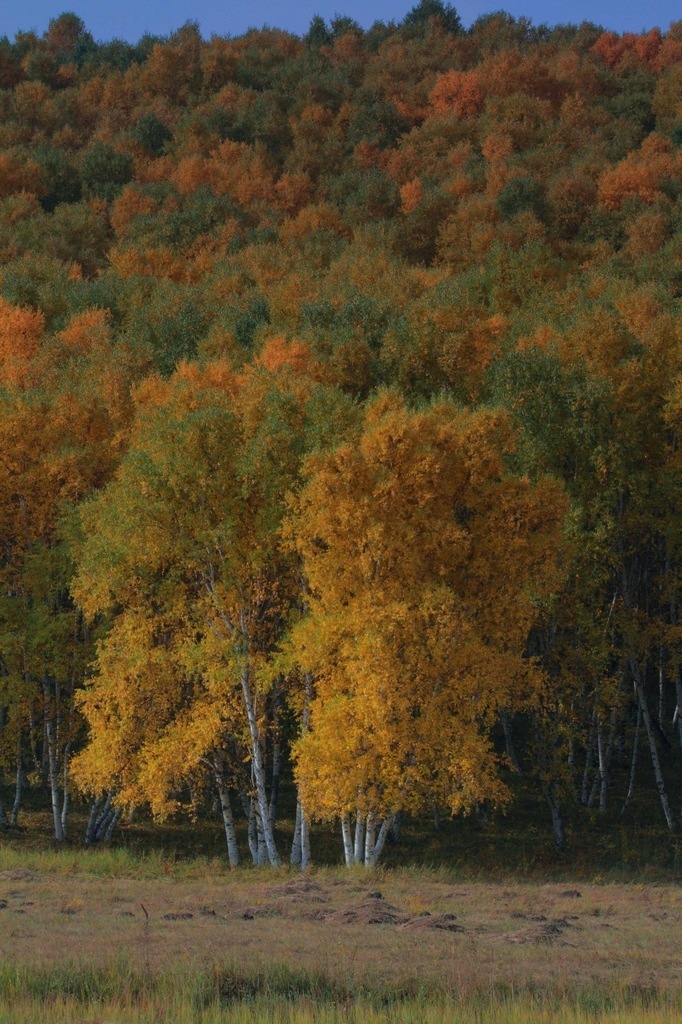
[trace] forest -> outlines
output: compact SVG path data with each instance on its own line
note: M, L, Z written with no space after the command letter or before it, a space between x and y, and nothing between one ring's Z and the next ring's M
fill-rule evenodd
M403 20L362 28L348 17L314 18L303 38L271 27L207 40L191 21L169 36L98 42L71 12L52 19L46 32L0 38L0 837L18 826L27 799L50 804L55 840L103 843L132 815L191 822L212 814L230 864L311 863L310 827L334 829L340 861L372 867L408 823L501 812L513 820L521 787L542 805L550 845L567 846L566 813L577 823L602 819L634 833L652 819L673 834L682 827L682 127L682 21L646 34L617 34L593 23L548 27L495 12L464 29L453 6L421 0ZM88 807L85 836L70 828L74 806ZM279 818L296 816L285 843Z

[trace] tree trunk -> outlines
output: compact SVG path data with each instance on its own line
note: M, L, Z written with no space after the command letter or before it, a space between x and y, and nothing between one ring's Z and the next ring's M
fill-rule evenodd
M294 833L292 843L290 863L295 866L300 866L302 853L301 848L301 803L299 798L297 801Z
M301 803L301 870L305 870L310 866L310 861L309 825L304 805Z
M557 783L553 780L543 785L543 792L551 813L555 847L559 851L563 850L565 845L565 836L563 816L561 805L557 793Z
M51 697L49 683L44 680L43 685L45 720L45 730L48 764L48 772L54 828L55 841L63 842L65 837L62 824L59 791L57 746L56 725L51 714Z
M342 815L341 822L341 826L343 842L345 863L347 867L352 867L355 862L350 819L350 814L346 812Z
M648 740L656 785L666 822L670 830L675 830L676 826L670 805L664 780L661 769L653 724L649 712L645 694L639 673L633 661L632 665L636 691Z
M9 820L3 806L2 802L0 800L0 827L9 827Z
M270 819L273 828L276 820L279 796L280 784L281 762L281 744L279 738L274 742L273 749L272 780L269 810Z
M640 731L642 716L642 708L638 701L637 708L637 716L630 772L628 790L620 812L622 817L634 793L635 781Z
M92 845L95 841L95 828L102 801L100 797L92 802L88 820L85 831L84 842L86 846Z
M682 681L680 677L680 670L679 665L676 668L675 690L676 688L676 721L678 728L678 737L681 749L682 747Z
M113 832L121 816L122 811L120 809L114 811L111 815L102 836L102 840L105 844L109 844L112 838Z
M100 797L92 803L85 833L85 845L92 845L110 842L115 828L122 814L122 808L118 809L114 806L111 793L109 793L104 801Z
M375 863L376 823L375 815L370 811L366 816L365 833L364 866L369 869L374 867Z
M364 855L365 831L365 816L358 810L356 817L354 843L354 862L357 864L363 863Z
M401 839L402 819L403 816L402 811L398 810L394 815L388 837L391 843L395 845L399 844Z
M256 820L256 800L252 797L250 802L247 831L248 843L251 856L254 865L258 866L258 836Z
M224 778L221 773L217 772L215 778L218 794L225 833L227 850L229 863L231 867L237 867L239 864L239 855L235 828L232 809L229 794Z
M251 753L253 774L255 783L260 821L260 827L270 863L274 866L280 866L280 860L277 850L269 813L269 806L266 790L265 772L253 694L251 686L249 663L245 659L241 673L241 682L251 738Z
M508 713L505 709L500 712L500 719L502 726L504 735L506 752L508 758L513 772L519 775L523 774L520 764L518 760L513 739L512 724Z
M14 803L12 809L10 821L13 826L17 824L25 780L25 770L21 748L19 748L17 760Z
M607 808L607 795L609 779L609 771L612 758L618 722L618 715L615 706L612 710L607 743L605 750L601 741L598 746L599 762L600 790L599 811L601 815L605 815Z
M257 865L262 867L268 863L268 852L259 804L255 803L255 819L257 839Z
M71 741L68 741L64 750L62 771L63 785L61 818L62 832L65 839L68 833L67 831L68 817L70 806L69 762L70 761Z
M373 861L376 866L381 856L395 816L391 814L386 817L383 821L377 837L374 849Z
M589 783L592 765L595 742L595 736L598 720L598 712L595 704L591 720L590 728L586 750L585 763L583 774L581 792L581 801L584 806L589 806L591 791Z

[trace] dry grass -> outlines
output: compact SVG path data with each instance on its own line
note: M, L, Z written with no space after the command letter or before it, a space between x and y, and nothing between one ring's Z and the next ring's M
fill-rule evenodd
M0 958L8 965L68 971L75 962L100 967L125 963L142 976L153 978L175 971L216 973L225 963L248 995L267 990L273 997L312 990L315 996L348 997L456 998L472 1004L481 998L519 996L602 1007L639 1001L677 1004L682 996L682 965L679 954L682 890L675 886L508 883L451 882L444 873L409 870L378 873L318 871L304 877L286 871L183 878L132 878L60 873L6 865L0 876Z

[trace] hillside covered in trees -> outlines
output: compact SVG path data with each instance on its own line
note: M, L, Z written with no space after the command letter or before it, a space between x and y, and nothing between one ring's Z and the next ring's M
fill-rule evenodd
M398 24L314 20L303 39L273 28L205 41L191 22L167 38L97 43L73 13L52 20L47 31L0 41L0 825L11 827L27 786L51 794L56 840L66 838L71 795L93 801L87 841L108 838L120 815L133 807L156 816L204 814L216 799L232 864L240 857L234 821L247 817L250 852L258 864L290 856L276 827L280 778L298 795L293 860L308 863L310 821L333 823L347 862L374 863L401 821L507 806L511 816L520 782L536 791L561 848L566 806L639 825L632 794L647 786L671 832L682 824L682 487L682 21L663 32L620 36L592 24L547 28L493 13L464 30L453 7L423 0Z

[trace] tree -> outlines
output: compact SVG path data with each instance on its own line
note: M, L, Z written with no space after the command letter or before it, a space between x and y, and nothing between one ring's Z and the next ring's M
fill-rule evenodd
M96 141L88 148L83 157L81 165L81 178L86 196L112 201L120 192L123 186L129 182L133 175L133 160L127 153L120 152L104 142Z
M535 485L504 473L504 452L513 442L503 413L464 413L446 402L412 413L396 395L384 394L368 406L359 438L307 463L307 485L295 503L289 528L291 544L299 552L310 591L307 612L291 637L292 657L317 680L310 710L310 728L295 747L296 775L308 813L323 818L341 818L346 839L349 834L348 816L354 811L366 825L365 865L375 864L392 818L400 810L418 810L434 804L465 812L480 800L503 801L506 797L488 730L501 709L528 702L543 684L535 665L524 658L526 638L536 616L534 598L551 588L565 504L561 488L549 479ZM371 838L383 818L378 839Z
M442 27L446 31L453 34L459 34L462 30L461 20L455 8L450 3L444 3L440 0L421 0L404 17L402 25L410 29L422 30L432 24Z
M280 372L280 382L261 369L240 379L223 364L213 362L202 371L185 363L167 383L151 377L138 392L137 420L130 447L112 484L82 512L85 537L73 592L88 617L124 609L100 652L97 673L82 705L92 728L91 744L73 768L80 785L96 794L114 786L123 802L142 795L158 811L167 806L170 791L208 761L220 782L222 803L247 750L252 778L253 805L269 863L280 863L266 783L267 706L272 683L266 681L268 663L286 621L289 603L297 597L294 577L279 549L278 533L286 492L294 483L302 450L307 401L314 405L311 384ZM150 714L130 720L129 708L137 705L144 692Z

